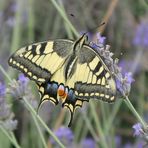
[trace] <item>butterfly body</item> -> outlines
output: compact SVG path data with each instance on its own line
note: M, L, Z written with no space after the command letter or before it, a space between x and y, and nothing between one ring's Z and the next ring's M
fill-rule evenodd
M115 101L116 97L116 84L113 76L109 69L103 61L103 59L96 50L91 47L87 44L86 45L87 39L87 34L83 34L79 39L74 42L70 40L58 39L54 41L50 41L37 43L22 48L15 52L9 59L9 63L12 67L16 68L22 72L28 77L36 82L38 86L39 92L41 96L40 104L45 100L49 100L56 105L61 101L63 107L67 107L71 113L71 117L70 124L73 117L74 112L77 106L82 107L83 101L89 101L89 99L100 99L107 102L111 102Z

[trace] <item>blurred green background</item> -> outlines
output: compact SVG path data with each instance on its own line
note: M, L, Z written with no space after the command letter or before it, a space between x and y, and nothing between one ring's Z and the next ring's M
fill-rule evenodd
M147 123L148 117L148 62L148 0L138 0L78 0L0 0L0 64L11 79L17 79L18 75L18 72L8 66L7 61L10 55L19 48L32 43L47 40L51 40L59 38L72 39L74 40L78 38L75 31L76 30L80 36L84 32L89 32L91 41L95 38L95 34L99 32L106 37L106 44L111 46L111 50L114 54L113 59L118 58L123 74L129 71L133 73L134 83L133 81L129 98L136 110ZM119 99L113 104L108 104L98 100L89 102L91 103L84 103L83 108L76 111L72 127L68 130L67 125L67 121L69 121L69 112L64 112L60 105L54 107L51 103L47 102L43 104L39 111L40 116L48 126L59 138L66 147L81 147L89 148L98 147L102 148L107 147L124 148L128 147L139 148L143 146L146 142L139 138L133 136L133 131L132 126L138 121L130 111L123 99ZM17 121L17 125L16 129L12 131L17 142L20 147L25 148L60 147L51 137L43 127L39 124L40 133L38 131L34 119L24 106L20 99L16 99L12 96L6 94L4 98L11 107L10 112L14 112L14 117ZM4 147L5 148L16 147L3 132L0 132L0 148ZM30 87L29 93L35 104L39 103L39 96L33 82L27 82L27 86ZM9 82L5 74L0 71L0 81L9 89ZM96 30L91 30L98 26L101 22L105 22L104 26L100 27ZM72 28L71 24L72 24L75 29ZM41 137L41 132L44 136ZM70 24L66 22L72 22ZM7 129L8 134L10 134Z

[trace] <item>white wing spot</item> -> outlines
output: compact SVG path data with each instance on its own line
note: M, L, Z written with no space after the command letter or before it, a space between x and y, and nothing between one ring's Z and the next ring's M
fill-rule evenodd
M109 99L112 101L116 98L113 96Z
M9 60L9 61L11 64L13 60L12 59L11 57Z
M100 97L104 97L104 94L100 94Z
M83 96L83 93L80 93L79 96Z
M16 63L16 61L13 61L14 66Z
M32 49L32 45L29 45L28 48L28 50L31 50Z
M105 99L106 97L108 100L109 96L110 95L105 95Z

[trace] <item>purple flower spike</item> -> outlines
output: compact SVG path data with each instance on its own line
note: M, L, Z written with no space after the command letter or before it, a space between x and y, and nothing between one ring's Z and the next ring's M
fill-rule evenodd
M132 144L128 142L128 143L125 144L123 148L133 148L133 145Z
M137 123L135 124L134 124L132 128L134 129L134 131L133 135L141 138L142 140L143 138L143 143L140 139L140 144L139 142L136 144L139 144L135 147L143 148L141 147L146 147L147 148L148 146L148 126L144 126L144 128L141 123Z
M6 88L5 85L0 82L0 96L3 97L4 97L6 92Z
M28 78L23 75L25 74L21 74L18 76L18 80L16 81L17 80L13 80L9 85L9 89L8 87L7 92L13 96L15 100L16 99L20 99L21 100L24 96L27 100L28 98L28 100L33 107L34 108L38 107L37 106L37 100L36 100L34 95L32 94L32 90L30 86L29 85L29 80Z
M96 144L94 140L90 138L85 138L87 139L82 140L81 144L82 146L82 148L95 148L96 146Z
M103 36L102 37L100 33L101 32L97 33L97 38L98 44L104 44L106 39L107 38Z
M70 146L72 144L74 137L73 133L70 129L63 126L61 127L57 130L54 132L54 133L62 143L66 146ZM52 138L50 139L52 144L55 145L57 145L56 141Z
M6 93L6 89L5 85L1 82L0 83L0 124L3 128L7 130L12 131L15 129L16 129L17 125L17 120L15 120L13 119L14 115L14 114L11 109L9 104L7 103L5 97Z
M135 81L132 76L132 73L129 72L125 74L125 76L126 82L130 84L131 86L131 83Z
M121 136L115 136L115 144L117 148L120 147L121 147L121 145L122 141Z
M136 123L135 126L134 124L132 128L134 129L134 134L132 135L137 136L141 136L139 135L143 134L143 131L141 123Z
M19 74L18 80L22 83L22 84L27 85L29 81L30 80L26 77L25 76L24 74Z
M146 48L148 47L148 21L146 20L145 20L141 22L137 28L137 30L135 36L133 40L133 44L136 46Z

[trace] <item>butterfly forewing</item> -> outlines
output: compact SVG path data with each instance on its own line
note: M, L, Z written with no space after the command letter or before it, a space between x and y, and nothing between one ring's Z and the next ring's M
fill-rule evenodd
M36 43L20 49L13 54L9 59L9 63L11 66L16 68L22 72L31 79L36 81L37 82L44 82L50 80L50 79L58 69L60 69L64 63L66 59L69 55L71 53L72 47L73 42L69 40L65 40L59 39L60 40L50 41L46 42Z

